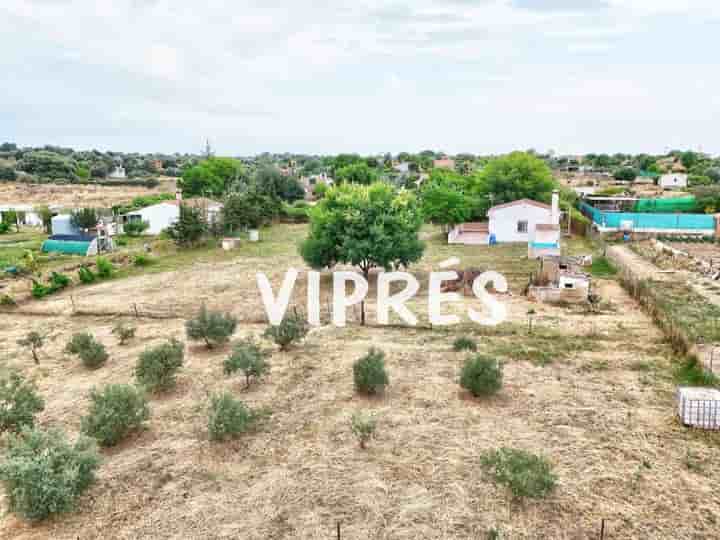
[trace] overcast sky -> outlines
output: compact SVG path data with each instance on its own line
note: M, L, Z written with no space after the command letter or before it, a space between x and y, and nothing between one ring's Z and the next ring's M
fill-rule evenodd
M555 150L560 153L607 152L662 152L670 148L692 148L720 154L720 1L711 0L379 0L347 2L342 0L0 0L0 139L24 145L47 144L128 151L199 152L207 136L219 154L246 155L265 151L318 153L441 150L449 152L497 153L517 149Z

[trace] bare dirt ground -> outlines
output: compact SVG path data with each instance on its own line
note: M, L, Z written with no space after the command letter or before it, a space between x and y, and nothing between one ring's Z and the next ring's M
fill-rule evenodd
M30 184L18 182L12 182L0 183L0 204L60 205L62 207L74 208L89 207L108 208L114 205L126 203L133 199L134 197L175 191L175 179L161 179L161 184L155 188L120 186L109 186L70 184Z
M528 266L513 249L469 248L462 253L463 260L516 272L508 304L511 320L495 330L468 324L451 328L323 327L313 330L304 343L289 352L272 354L270 375L248 391L238 378L226 379L221 372L227 349L210 352L190 343L177 390L151 400L152 415L148 429L104 453L97 481L83 498L78 511L33 527L8 514L0 520L0 538L27 540L137 538L210 539L334 539L337 521L341 522L343 539L484 539L492 526L511 539L584 539L597 537L602 517L608 520L606 539L711 539L720 531L719 469L720 441L717 435L688 431L675 421L672 360L659 332L614 280L598 283L599 295L612 301L613 310L590 316L580 309L531 304L517 293ZM121 348L109 332L131 303L171 307L183 316L205 300L211 307L231 310L242 322L236 336L260 335L266 326L253 274L265 270L277 286L288 266L303 268L292 243L279 237L270 238L272 257L252 256L104 283L72 291L75 300L94 316L72 316L68 294L32 304L33 314L0 314L0 366L17 368L35 378L47 402L40 425L59 426L75 436L87 407L90 388L112 382L130 382L139 352L170 337L184 338L184 319L131 319L141 326L135 340ZM520 447L549 457L560 479L556 493L544 501L510 505L507 491L487 481L478 465L481 452L502 446ZM258 431L226 444L211 443L206 436L206 406L210 392L227 389L254 407L268 407L274 414ZM461 334L475 336L482 352L507 351L504 388L494 399L476 400L462 392L457 382L465 354L452 351L452 340ZM367 399L354 395L351 364L372 346L384 349L391 384L383 398ZM98 371L88 371L61 351L73 332L88 330L109 347L111 361ZM370 410L378 417L378 438L361 451L349 430L349 417L357 410ZM39 367L14 342L32 328L51 334ZM526 312L536 309L536 334L551 336L543 347L565 351L541 363L535 361L537 338L526 334ZM414 270L421 279L447 255L448 247L432 240L427 256ZM423 314L427 303L423 294L409 304L414 313ZM446 309L460 313L474 300L465 297L463 304ZM369 320L374 323L374 301L369 301ZM296 301L300 305L304 287L301 281Z

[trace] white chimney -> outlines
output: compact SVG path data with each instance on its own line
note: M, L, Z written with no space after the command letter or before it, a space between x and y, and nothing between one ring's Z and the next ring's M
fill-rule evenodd
M560 222L559 196L559 191L555 189L552 193L551 217L552 224L559 224Z

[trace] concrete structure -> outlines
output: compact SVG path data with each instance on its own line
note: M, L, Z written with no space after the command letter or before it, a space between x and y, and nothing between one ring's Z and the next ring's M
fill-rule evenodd
M477 245L488 245L489 231L489 226L487 222L480 223L467 223L461 224L453 228L448 235L448 244L454 244Z
M180 204L200 209L210 224L218 221L223 207L221 203L205 198L196 198L184 200L180 197L174 201L164 201L160 203L140 209L129 212L120 217L120 230L127 223L133 221L147 222L149 226L145 234L155 235L159 234L176 222L180 214Z
M433 161L433 168L444 169L455 170L455 160L444 157L446 158L437 159Z
M410 163L408 162L402 162L393 166L393 169L397 172L404 174L406 174L410 172Z
M551 224L538 223L535 227L534 232L530 235L530 239L528 243L528 258L535 259L545 256L560 256L561 252L561 246L560 242L561 236L561 230L559 224Z
M665 174L661 175L658 181L659 186L664 189L682 189L687 188L688 184L688 175L683 173L672 173L670 174Z
M116 165L113 171L109 173L108 177L112 179L125 179L126 177L126 173L124 167L123 168L120 164Z
M716 430L720 429L720 390L711 388L697 387L679 387L677 391L678 411L678 415L682 424L686 426L704 429Z
M582 271L581 261L575 258L554 256L545 256L540 259L540 267L528 289L528 297L537 301L551 303L587 303L590 292L590 277Z

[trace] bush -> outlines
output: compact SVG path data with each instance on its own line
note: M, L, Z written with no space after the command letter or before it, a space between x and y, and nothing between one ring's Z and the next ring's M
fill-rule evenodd
M145 221L131 221L123 225L123 232L127 235L133 237L139 236L145 232L150 226L149 222Z
M246 380L246 387L250 387L251 378L260 378L268 371L269 367L266 361L267 354L256 344L252 340L240 341L235 346L233 352L224 362L224 373L229 376L239 370L244 373Z
M184 361L184 348L182 343L174 339L164 344L147 350L140 354L138 363L135 369L135 375L140 385L152 392L167 390L175 386L177 373Z
M480 355L476 355L467 359L462 369L460 380L460 385L471 392L474 396L478 397L491 395L499 391L502 386L503 371L503 367L501 363L494 359Z
M357 437L359 444L362 449L365 449L367 441L374 437L376 429L376 420L374 417L360 413L355 413L351 418L351 432Z
M186 322L186 330L188 338L196 341L203 340L209 349L227 343L237 327L237 319L229 313L209 312L204 304L197 317Z
M133 262L135 266L140 267L145 267L150 265L155 261L150 257L143 254L139 254L134 257Z
M70 354L78 355L84 366L90 369L96 369L105 363L109 358L104 345L96 340L91 334L85 333L75 333L71 340L66 346L65 351Z
M18 304L17 303L13 297L7 294L4 294L0 295L0 306L7 307L14 307Z
M280 324L271 326L264 332L264 337L270 339L279 346L284 351L288 349L293 342L303 339L307 334L309 330L308 324L305 318L301 314L295 313L290 314L286 314Z
M86 284L90 284L96 281L97 276L86 266L82 266L78 271L78 277L81 283Z
M0 433L7 431L18 431L25 427L34 428L35 415L44 409L44 400L37 394L35 385L31 382L26 380L21 374L12 370L8 375L0 378Z
M365 356L356 361L353 367L354 384L357 391L361 393L371 395L381 393L389 383L388 377L385 370L384 353L378 349L372 348Z
M102 279L108 279L112 277L115 270L113 264L107 259L103 257L99 257L96 261L97 271L97 275Z
M552 465L544 458L525 451L509 448L500 448L483 454L481 458L481 464L484 470L491 475L494 481L509 488L514 499L531 498L543 498L556 488L557 477L552 470Z
M468 337L458 337L453 344L453 350L458 352L461 351L473 351L473 352L477 350L477 346L476 342L472 339Z
M0 222L0 234L7 234L10 230L10 225L4 222Z
M70 278L62 273L52 272L49 281L48 285L44 285L34 280L31 292L33 297L39 299L54 293L67 287L71 282Z
M107 385L101 392L94 390L90 394L91 404L88 415L82 418L81 429L83 433L96 439L101 446L113 446L133 431L139 429L149 417L149 411L146 399L143 392L131 385L117 384Z
M226 392L211 397L208 425L208 431L211 440L220 441L230 438L235 438L249 430L258 419L257 413L248 408L245 404L240 401L235 399L230 393Z
M132 326L126 326L124 323L120 322L115 325L112 331L113 334L117 335L120 345L124 345L129 340L135 337L136 327Z
M67 512L74 509L78 498L95 480L95 471L99 465L100 459L93 441L83 436L72 445L61 431L53 430L47 432L25 428L20 435L11 437L4 458L0 466L0 480L4 485L9 510L28 520L39 521L53 514Z

